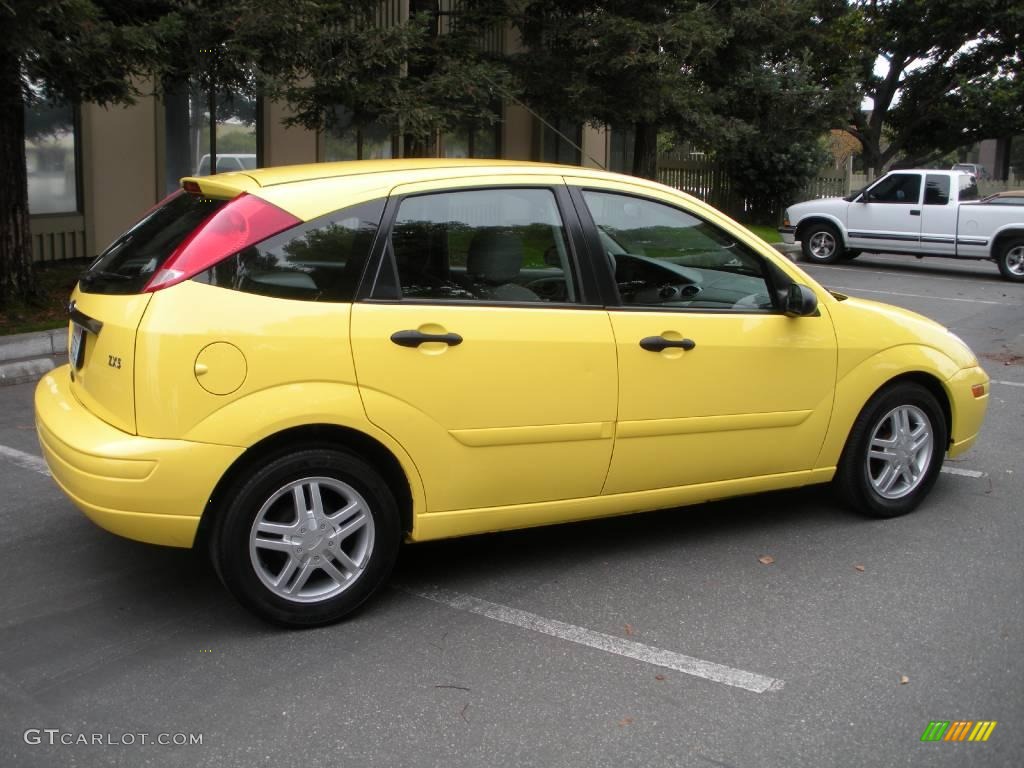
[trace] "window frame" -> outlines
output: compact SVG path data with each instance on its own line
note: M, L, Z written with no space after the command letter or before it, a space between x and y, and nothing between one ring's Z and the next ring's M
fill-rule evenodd
M570 185L569 190L584 229L590 263L604 265L599 269L606 310L611 311L644 312L660 312L713 315L726 315L785 316L783 293L796 282L770 260L737 238L738 242L765 266L765 278L774 309L768 310L754 308L748 309L705 307L682 307L647 305L635 305L623 303L615 278L605 257L603 245L600 240L600 231L586 203L583 193L588 192L618 195L668 207L692 217L709 226L722 230L720 226L703 216L680 205L675 205L662 199L640 193L611 188ZM821 310L817 310L813 316L819 315Z
M452 179L452 186L425 191L389 195L377 234L355 301L375 304L547 309L604 309L604 304L600 299L603 295L598 276L594 272L587 251L583 229L575 207L564 184L554 186L548 183L525 184L520 181L512 184L457 184L463 179ZM566 236L567 252L578 298L576 302L467 300L401 296L399 277L393 255L388 247L402 202L409 198L451 193L512 190L516 189L544 190L552 193Z
M72 115L72 133L74 144L73 157L75 165L74 173L75 183L75 209L66 211L33 212L29 208L29 214L32 219L53 219L85 216L83 157L81 102L74 102L69 104ZM24 142L23 138L22 152L25 156ZM26 182L28 175L26 167ZM26 104L23 109L27 108Z

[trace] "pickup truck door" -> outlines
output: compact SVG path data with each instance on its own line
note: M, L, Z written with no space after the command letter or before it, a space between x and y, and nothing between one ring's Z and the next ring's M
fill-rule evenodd
M922 216L921 194L922 190L921 173L890 173L866 191L849 205L847 227L850 247L862 250L916 253L921 251L920 239Z
M943 174L927 174L925 179L924 202L921 219L921 251L928 254L947 255L954 255L956 251L957 204L955 192L951 195L950 176Z

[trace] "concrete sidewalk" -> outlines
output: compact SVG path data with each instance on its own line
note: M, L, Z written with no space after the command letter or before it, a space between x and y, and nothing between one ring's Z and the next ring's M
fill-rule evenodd
M51 330L5 336L0 336L0 386L12 385L36 380L45 373L64 361L67 354L67 328L63 327Z

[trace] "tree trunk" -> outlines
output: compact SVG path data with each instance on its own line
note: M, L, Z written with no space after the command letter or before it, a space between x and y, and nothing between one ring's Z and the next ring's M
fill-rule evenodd
M657 147L658 125L647 122L638 122L635 126L635 132L633 166L632 172L634 176L653 180L657 180Z
M12 298L31 300L37 297L33 272L29 221L25 137L24 104L18 59L9 52L0 52L0 311L6 310Z

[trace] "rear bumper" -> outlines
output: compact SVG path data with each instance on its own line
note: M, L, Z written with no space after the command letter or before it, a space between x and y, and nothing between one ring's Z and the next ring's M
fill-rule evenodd
M950 443L947 453L948 457L955 457L967 451L976 441L982 425L989 401L989 377L979 365L960 371L945 383L951 404L952 428L950 435ZM984 386L984 394L980 397L973 396L972 389L976 385Z
M238 447L140 437L121 432L90 413L70 392L69 366L59 367L39 381L35 394L36 428L43 454L57 484L79 509L100 527L124 537L155 544L183 547L192 546L202 513L218 480L243 450Z

